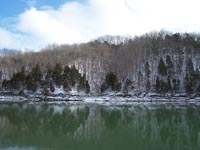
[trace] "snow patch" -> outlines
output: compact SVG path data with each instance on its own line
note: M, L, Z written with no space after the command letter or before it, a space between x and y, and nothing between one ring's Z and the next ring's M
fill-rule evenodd
M65 92L63 86L59 86L61 87L55 87L55 92L54 90L53 94L57 95L66 93Z
M70 92L70 95L78 95L80 93L74 88L72 88Z

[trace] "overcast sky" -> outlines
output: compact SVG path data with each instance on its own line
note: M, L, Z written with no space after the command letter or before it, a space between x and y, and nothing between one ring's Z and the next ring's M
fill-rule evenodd
M199 8L200 4L199 0L73 0L0 0L0 48L29 49L39 49L49 44L57 44L86 42L97 37L105 35L139 35L147 32L165 30L173 32L200 32L200 10Z

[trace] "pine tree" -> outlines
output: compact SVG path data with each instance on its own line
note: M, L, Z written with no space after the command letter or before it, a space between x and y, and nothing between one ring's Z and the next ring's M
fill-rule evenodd
M55 91L55 88L53 82L51 80L50 85L50 91L53 92Z
M150 83L150 79L149 81L150 75L150 67L148 62L146 62L145 65L145 70L146 84L146 90L149 91L151 86Z
M180 87L180 80L178 79L173 79L172 81L173 85L173 89L176 93L179 89Z
M167 69L164 62L162 58L161 58L159 62L158 69L158 73L163 76L167 75Z
M69 80L70 78L71 68L70 70L69 66L66 65L64 68L63 73L64 71L63 76L64 81L65 79Z
M31 71L32 75L33 79L34 77L34 80L40 82L42 78L42 72L41 72L39 64L36 65L36 66L32 68L32 73Z
M80 77L79 81L78 90L82 91L85 90L86 86L86 79L85 74L84 76Z
M64 87L65 91L69 91L70 90L70 86L68 80L66 78L63 83L63 89Z
M26 74L25 76L25 71L24 67L22 67L20 72L14 73L9 81L8 83L7 81L7 89L9 87L11 89L23 89L24 88L25 78ZM5 87L5 82L4 85Z
M160 80L158 76L157 75L156 82L156 91L159 92L161 88Z
M116 75L112 72L110 74L109 72L106 76L106 80L105 81L101 86L101 92L105 92L108 88L111 88L112 91L120 91L121 89L121 83L118 82L118 79Z
M193 73L194 75L194 68L193 64L192 59L190 59L187 61L186 68L186 72L192 75Z
M150 67L148 62L146 62L145 65L145 74L148 79L150 76Z
M88 81L86 81L86 84L85 93L88 93L86 94L90 93L90 87Z
M62 68L61 64L56 64L54 69L53 72L53 79L57 86L60 86L62 83Z
M166 64L167 70L169 68L173 68L174 66L170 56L168 54L166 57Z
M115 91L119 91L118 92L120 91L122 87L121 83L117 83Z
M110 87L111 85L111 89L114 91L118 90L117 89L118 80L116 75L112 72L109 74L107 74L106 78L106 82Z
M48 69L48 70L46 74L45 79L46 80L50 81L52 77L52 70Z
M37 89L38 85L36 81L34 79L31 73L29 73L26 77L25 81L27 90L29 90L35 92Z
M146 89L148 92L151 88L151 85L149 80L147 80L146 85Z
M176 42L180 42L181 41L181 37L180 33L176 33L172 35L172 39Z
M109 87L109 85L105 83L103 83L100 88L101 92L102 93L106 91Z
M197 76L196 75L196 71L195 73L193 64L192 59L188 59L186 66L186 73L185 82L185 86L186 92L190 94L194 92L195 86L198 80Z
M10 83L10 81L6 79L4 79L2 83L2 88L7 90L11 88Z
M168 81L167 79L168 83L167 81L167 87L166 91L171 91L172 88L171 83L170 76L168 76Z
M78 71L74 65L73 65L71 69L70 78L70 79L72 86L76 86L75 85L79 80L80 75Z
M85 74L79 78L78 90L81 91L85 91L85 93L89 93L90 91L90 87L88 81L86 79L86 75Z
M194 82L190 74L186 73L185 82L185 86L186 92L190 94L193 93L194 83Z
M134 87L133 88L133 83L130 79L126 79L124 83L123 89L123 93L126 95L128 95L129 91L130 89L131 91Z

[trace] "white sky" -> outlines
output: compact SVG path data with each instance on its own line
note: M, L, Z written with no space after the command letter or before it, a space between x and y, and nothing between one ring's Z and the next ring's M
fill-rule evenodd
M37 9L33 7L27 8L28 9L16 17L17 22L11 26L13 28L11 29L0 28L0 39L5 39L0 41L0 48L6 47L7 48L20 48L39 49L49 44L57 44L86 42L97 37L105 35L138 35L155 30L158 31L162 29L174 32L200 32L200 0L89 0L83 3L73 2L68 2L64 4L57 9L54 9L50 7L44 7L40 9Z

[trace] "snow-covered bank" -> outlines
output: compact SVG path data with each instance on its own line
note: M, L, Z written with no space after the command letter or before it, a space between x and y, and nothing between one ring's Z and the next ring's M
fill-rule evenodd
M122 104L141 103L163 102L170 103L182 102L185 103L193 103L200 102L200 97L187 97L183 94L171 96L162 96L151 93L152 94L147 94L144 96L132 96L112 95L62 95L64 94L52 95L48 96L31 94L21 96L15 95L1 95L0 98L0 102L34 102L56 103L75 103L79 102L84 103L88 103L107 104Z

